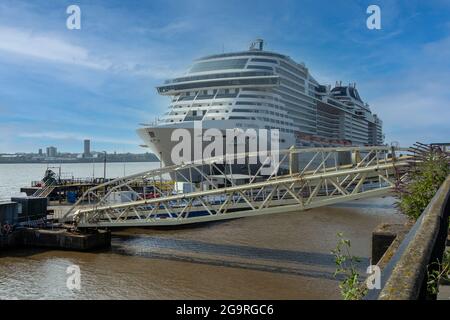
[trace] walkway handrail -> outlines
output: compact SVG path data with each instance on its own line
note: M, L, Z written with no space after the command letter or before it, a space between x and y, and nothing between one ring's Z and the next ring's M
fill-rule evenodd
M450 208L450 175L449 175L408 234L402 242L400 246L382 273L382 288L377 292L372 290L365 299L393 300L410 300L425 299L427 296L427 273L429 265L434 262L441 261L445 248L448 235Z
M260 188L266 185L274 186L290 184L299 181L308 181L319 180L325 178L333 178L348 174L369 173L373 171L384 171L392 168L393 164L382 164L380 165L376 165L366 168L341 170L337 172L330 172L317 174L313 174L301 176L297 175L293 176L288 175L273 181L268 181L256 182L249 185L245 184L231 187L225 187L218 189L205 190L197 192L193 192L188 194L178 194L165 197L165 201L184 199L191 197L195 197L199 195L206 196L210 196L219 195L227 192L236 191L238 192L247 190L251 188L254 189ZM136 206L153 204L162 202L162 198L155 198L151 199L148 199L133 201L132 204ZM129 207L131 203L125 203L111 205L106 205L102 207L95 207L95 210L100 210L124 208ZM86 212L90 212L94 209L92 208L78 210L78 214L82 214ZM406 166L407 162L398 162L396 166Z

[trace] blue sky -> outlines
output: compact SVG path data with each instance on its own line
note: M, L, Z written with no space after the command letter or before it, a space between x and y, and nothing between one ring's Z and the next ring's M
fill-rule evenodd
M246 49L255 37L265 38L267 49L287 54L299 62L305 62L314 77L321 82L331 84L340 79L345 83L356 82L362 97L383 120L386 142L397 141L403 146L416 142L450 141L450 1L442 0L427 1L413 0L395 1L303 0L251 1L247 0L125 1L121 0L61 1L38 1L2 0L0 4L0 152L30 152L53 144L63 151L82 152L82 139L91 138L93 149L123 152L143 152L135 131L139 123L147 123L163 113L168 103L168 99L157 95L155 87L166 79L184 72L193 59L208 54ZM67 30L66 25L66 9L71 3L81 7L81 30ZM372 3L381 7L382 30L366 29L367 8Z

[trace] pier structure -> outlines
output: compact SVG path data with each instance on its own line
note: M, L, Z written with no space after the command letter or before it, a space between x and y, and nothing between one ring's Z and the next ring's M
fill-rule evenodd
M268 161L262 161L255 170L254 165L247 164L248 174L242 174L242 166L239 173L233 172L237 160L261 156L257 153L245 153L201 160L152 170L112 180L89 189L78 200L59 220L68 223L74 223L77 228L99 228L161 226L171 226L285 212L299 211L362 198L385 195L395 187L397 181L407 178L406 169L411 159L409 155L411 150L405 148L384 146L364 147L308 148L283 150L278 152L279 160L269 175L261 175L273 155L267 154ZM141 193L128 201L116 203L110 201L112 193L133 191L132 185L139 181L148 184L152 184L154 192L150 198ZM190 179L194 175L201 175L201 181ZM97 191L105 188L109 191L102 194ZM176 183L169 183L171 177L175 177ZM180 188L181 184L190 188Z
M30 197L48 198L48 200L52 202L65 203L69 200L71 193L74 194L74 198L80 198L87 190L92 190L94 187L97 193L104 195L108 190L109 182L115 179L95 178L58 178L54 180L46 182L40 181L32 181L30 187L21 187L20 192L26 193ZM153 192L153 184L146 184L145 181L136 181L130 185L134 192L150 194ZM157 186L160 188L166 188L171 186ZM95 187L100 185L104 186L102 188L95 188ZM164 184L170 184L170 181L165 181Z

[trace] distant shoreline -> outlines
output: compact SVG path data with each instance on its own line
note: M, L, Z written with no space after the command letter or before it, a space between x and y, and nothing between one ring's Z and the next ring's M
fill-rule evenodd
M104 160L100 159L99 160L89 161L74 161L76 160L58 161L53 160L45 161L10 161L0 162L0 165L5 164L70 164L85 163L89 164L96 163L104 163ZM134 160L130 161L122 160L107 160L107 164L110 163L158 163L161 161L155 160Z

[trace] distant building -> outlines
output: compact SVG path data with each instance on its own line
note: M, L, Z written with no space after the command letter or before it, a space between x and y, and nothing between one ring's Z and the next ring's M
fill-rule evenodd
M57 155L57 148L52 146L48 147L47 146L46 153L47 157L56 157Z
M91 157L90 144L90 140L86 139L85 141L84 139L84 150L83 157L87 158L90 157Z
M41 147L38 151L39 156L42 156L43 154Z

